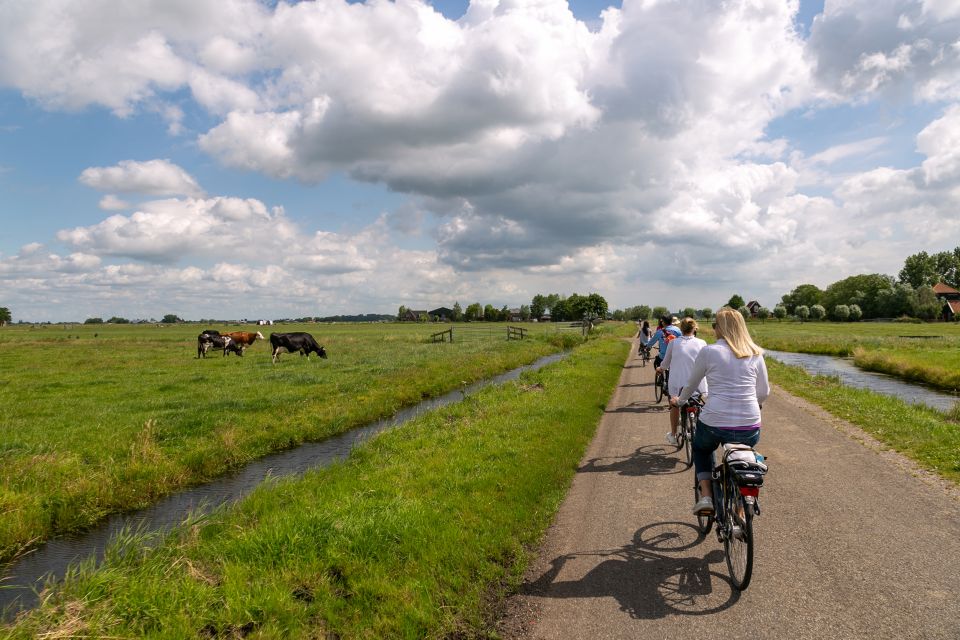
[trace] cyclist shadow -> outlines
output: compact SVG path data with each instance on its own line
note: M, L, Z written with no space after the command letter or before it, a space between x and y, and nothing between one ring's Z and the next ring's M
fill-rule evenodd
M628 456L592 458L579 468L577 472L592 473L613 472L625 476L636 476L665 475L683 472L688 468L681 460L671 454L676 453L676 448L665 445L645 445L638 448Z
M632 543L617 549L573 553L560 556L552 560L550 569L534 581L523 584L522 593L545 598L593 598L614 597L622 611L637 619L654 619L672 615L710 615L730 608L739 600L740 594L733 586L729 578L716 570L723 569L724 555L720 549L711 550L701 557L675 555L699 545L704 540L699 537L694 526L687 523L669 522L649 525L637 531ZM558 579L561 573L576 574L584 564L593 565L579 579ZM593 566L597 558L604 559Z
M669 405L665 404L650 404L644 401L638 401L610 410L606 410L605 413L664 413L669 411Z
M620 388L633 388L648 387L652 387L654 383L653 383L652 379L650 382L640 383L628 383L619 385Z

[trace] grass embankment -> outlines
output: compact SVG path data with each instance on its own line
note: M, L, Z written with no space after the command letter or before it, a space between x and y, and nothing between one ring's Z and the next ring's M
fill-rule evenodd
M264 638L430 638L479 636L489 621L490 604L508 584L520 581L529 546L540 539L562 499L619 376L629 344L614 337L592 341L576 349L568 359L503 386L491 388L383 434L356 450L346 461L300 478L262 487L236 507L179 531L152 551L130 544L99 571L87 566L30 615L6 631L12 637L233 637L251 633Z
M844 386L832 377L812 376L797 367L787 366L768 358L766 362L770 373L771 381L790 392L824 408L832 414L856 425L879 440L916 461L924 467L955 483L960 482L960 416L948 416L936 410L906 403L901 400L869 391Z
M580 340L574 335L548 335L549 328L530 327L539 338L508 342L505 338L429 345L430 325L371 325L287 326L270 329L311 331L331 354L327 361L285 354L277 365L270 364L269 343L256 342L243 358L212 353L207 359L196 359L196 338L200 327L88 326L77 328L4 328L0 333L0 524L0 562L55 533L87 527L109 513L143 506L176 489L205 480L267 453L331 435L391 414L401 407L515 367Z
M852 356L856 365L866 370L879 372L946 390L960 390L960 325L952 323L911 324L895 323L843 323L811 322L805 323L768 321L764 323L750 322L750 329L756 341L767 349L845 357Z

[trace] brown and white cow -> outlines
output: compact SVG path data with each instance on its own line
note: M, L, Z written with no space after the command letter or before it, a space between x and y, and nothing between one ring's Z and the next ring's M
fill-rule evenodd
M265 339L262 333L258 332L233 332L222 334L222 335L230 337L232 341L240 345L240 349L244 350L258 339Z

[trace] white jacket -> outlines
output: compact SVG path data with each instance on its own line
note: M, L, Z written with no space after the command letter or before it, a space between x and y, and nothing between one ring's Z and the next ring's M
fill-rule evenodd
M697 355L706 345L705 341L692 335L675 338L669 343L666 355L661 365L664 370L669 370L668 390L671 397L679 395L681 389L689 378ZM701 394L707 394L708 384L706 380L702 380L697 388Z
M689 377L679 398L680 405L684 403L705 377L709 386L709 396L700 416L701 421L709 426L724 428L759 425L761 418L759 405L769 396L770 390L766 366L762 356L752 356L744 358L736 358L724 339L719 339L716 343L702 348L698 354Z

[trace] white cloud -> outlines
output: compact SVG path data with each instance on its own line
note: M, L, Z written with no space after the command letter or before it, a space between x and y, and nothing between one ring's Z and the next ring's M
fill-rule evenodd
M157 196L178 195L199 196L204 193L193 177L180 167L167 160L156 159L144 162L129 160L122 161L113 167L91 167L84 170L79 177L80 182L90 187L104 191L116 191L128 193L138 193Z
M99 206L102 210L111 211L124 210L130 208L131 205L127 202L119 198L113 194L107 194L99 201Z

